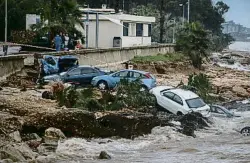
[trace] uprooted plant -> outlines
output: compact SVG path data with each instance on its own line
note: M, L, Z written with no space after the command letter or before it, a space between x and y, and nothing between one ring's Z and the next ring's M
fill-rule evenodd
M194 74L196 73L189 75L188 82L187 86L186 84L185 86L182 82L179 84L181 88L189 90L194 92L198 94L205 102L209 103L213 101L214 100L209 94L211 93L212 89L212 85L208 78L206 74L201 73L199 74Z
M64 89L58 86L58 88L54 90L54 94L60 106L65 106L70 108L74 108L85 109L91 111L115 110L120 110L125 108L138 111L148 112L152 112L155 105L155 97L152 95L141 86L141 82L139 81L130 82L126 80L122 80L116 88L116 92L107 91L101 92L96 89L91 87L82 89L77 89L73 86Z

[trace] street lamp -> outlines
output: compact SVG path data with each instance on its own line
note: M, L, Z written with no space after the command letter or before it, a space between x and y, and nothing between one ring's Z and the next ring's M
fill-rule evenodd
M176 18L173 18L173 19L169 21L173 22L173 38L172 43L174 44L176 42L175 39L175 32L176 28L175 30L176 26Z
M88 9L87 8L87 13L86 26L86 48L88 48L89 41L89 4L87 5L83 6L85 7L86 6Z
M182 19L183 23L182 21L184 27L185 15L185 4L179 4L179 6L183 8L183 21Z

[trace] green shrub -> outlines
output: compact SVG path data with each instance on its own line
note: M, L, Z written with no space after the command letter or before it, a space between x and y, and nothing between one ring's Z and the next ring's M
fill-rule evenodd
M172 62L185 61L185 56L181 53L168 53L166 54L160 54L153 56L137 56L132 59L131 62L138 63L144 63L157 62L161 61L166 62Z
M156 102L154 96L147 91L142 91L142 84L139 80L132 82L127 81L129 80L122 80L119 84L116 89L116 95L113 95L110 91L106 91L101 93L96 91L94 88L89 88L78 90L74 87L70 87L56 93L56 98L60 106L65 106L70 108L73 107L90 111L116 110L120 110L124 108L131 109L139 111L154 107Z
M183 83L180 84L182 89L186 89L194 92L198 94L205 102L209 103L213 101L212 97L208 94L212 92L212 85L207 76L208 75L202 74L204 73L196 74L195 73L190 75L189 76L188 81L188 85L184 85Z
M54 91L54 96L55 96L57 101L60 107L61 106L65 106L69 108L75 107L74 106L76 103L78 99L78 94L75 87L68 87L68 88L55 92Z
M124 107L132 109L139 109L147 107L154 106L156 102L155 99L155 97L146 90L144 91L140 90L142 89L142 85L139 79L133 82L129 82L128 80L121 80L121 81L118 87L117 88L117 95L115 96L116 98L114 102L115 103L119 103L120 106L123 105L122 107Z

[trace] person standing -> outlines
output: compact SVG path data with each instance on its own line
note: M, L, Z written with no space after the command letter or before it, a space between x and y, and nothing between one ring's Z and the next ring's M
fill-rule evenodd
M58 33L54 39L55 47L57 52L61 50L61 45L62 47L61 43L62 45L62 40L60 36L59 37Z
M65 34L63 33L61 33L61 36L60 34L62 42L61 47L63 50L65 46Z
M64 44L66 49L68 49L69 42L69 38L68 34L65 34L64 40L65 38L65 43Z

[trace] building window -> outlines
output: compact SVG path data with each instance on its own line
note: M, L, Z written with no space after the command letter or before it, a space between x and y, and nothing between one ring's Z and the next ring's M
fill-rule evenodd
M152 24L148 24L148 36L151 37L152 35Z
M123 36L128 36L129 34L129 23L125 23L124 21L123 26Z
M143 36L143 24L141 23L137 23L136 26L136 36Z

